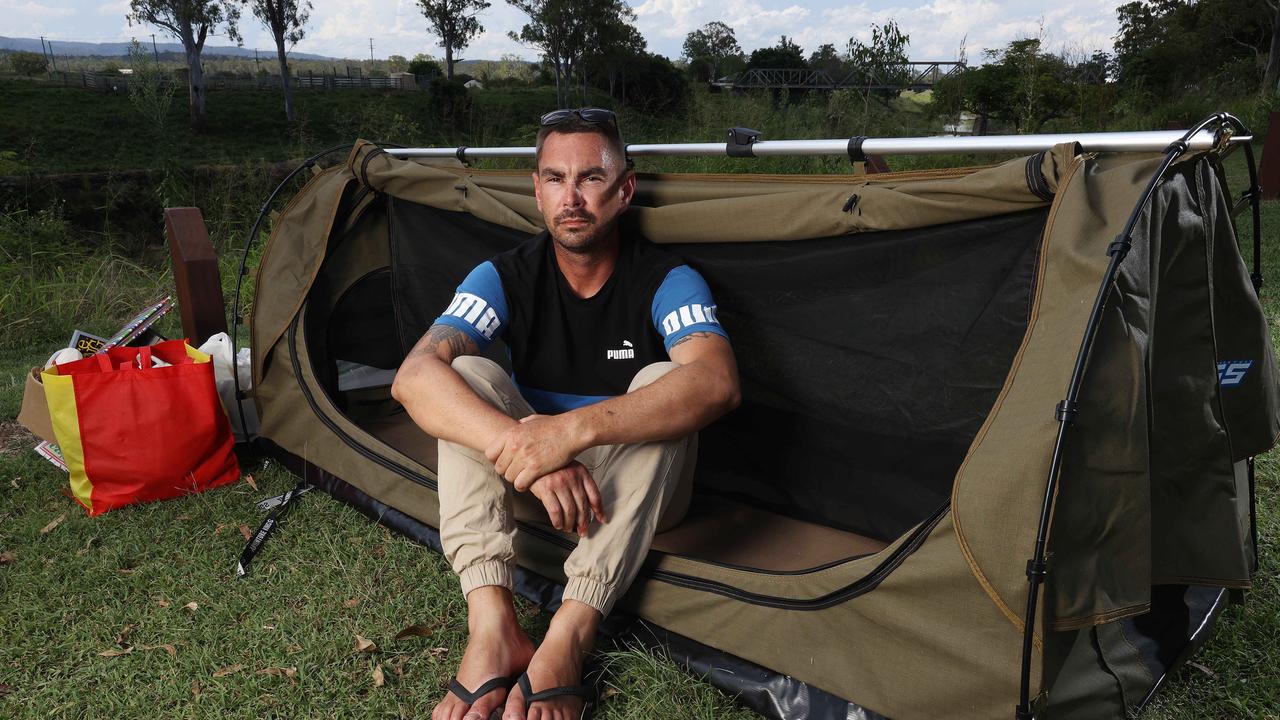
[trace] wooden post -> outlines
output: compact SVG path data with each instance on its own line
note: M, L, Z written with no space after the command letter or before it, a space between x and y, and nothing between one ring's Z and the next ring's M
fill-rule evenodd
M199 346L212 335L227 330L217 259L200 211L193 206L164 209L166 232L168 237L179 308L184 334L193 346Z
M1280 199L1280 111L1271 111L1269 119L1268 128L1260 161L1259 176L1259 183L1261 187L1261 196L1263 200L1271 200Z

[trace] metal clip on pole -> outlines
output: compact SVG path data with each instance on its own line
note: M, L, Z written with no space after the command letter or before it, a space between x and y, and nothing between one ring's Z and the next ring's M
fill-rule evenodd
M726 144L726 154L730 157L755 157L752 146L762 136L759 131L741 127L733 127L728 130L728 138Z

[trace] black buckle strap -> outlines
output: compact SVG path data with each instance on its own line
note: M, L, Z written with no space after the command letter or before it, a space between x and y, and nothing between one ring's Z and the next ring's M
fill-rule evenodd
M1132 242L1129 237L1123 235L1117 236L1114 241L1108 245L1107 252L1107 256L1113 256L1119 254L1121 258L1127 255L1132 246Z
M849 139L847 146L847 152L850 159L851 163L863 162L867 162L867 157L863 151L862 147L868 136L854 136Z
M311 489L311 485L301 479L295 487L281 496L263 501L259 506L270 503L275 503L268 516L251 536L248 542L242 551L236 569L236 577L241 578L247 577L250 573L253 560L272 534L276 526L287 514L297 497L303 494Z
M465 165L469 164L465 157L465 153L469 148L466 146L459 146L455 152L455 156L458 161Z
M726 144L726 154L730 157L755 157L752 147L759 139L762 134L758 131L742 127L733 127L728 130L728 138Z
M1033 558L1027 561L1026 572L1027 577L1034 581L1042 581L1047 575L1047 560L1043 559L1037 560Z
M1055 414L1056 419L1066 424L1072 424L1078 412L1079 403L1075 401L1069 401L1064 399L1057 404Z

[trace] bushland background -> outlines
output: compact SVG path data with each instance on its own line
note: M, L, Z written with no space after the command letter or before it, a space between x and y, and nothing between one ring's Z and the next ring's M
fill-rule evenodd
M444 560L319 494L305 497L264 553L252 581L236 582L231 573L244 537L261 520L253 502L291 487L292 479L272 463L245 464L254 479L187 499L127 509L90 520L63 492L67 477L32 452L35 439L15 422L26 370L63 345L75 328L104 335L174 287L159 213L166 206L195 205L202 210L221 261L225 298L235 290L241 249L250 240L249 267L253 269L269 228L250 239L250 225L272 187L305 156L361 138L418 146L531 145L540 113L565 104L594 104L617 109L627 142L717 141L730 125L760 129L766 139L990 132L1156 129L1186 125L1215 110L1230 110L1263 137L1271 110L1280 109L1270 45L1275 19L1247 3L1174 1L1121 6L1121 34L1110 54L1046 48L1037 36L974 52L970 70L923 93L876 90L713 92L706 81L757 68L823 68L833 75L866 71L893 78L909 47L908 28L878 27L872 42L805 50L784 36L776 46L745 53L714 23L691 35L676 62L631 46L625 82L609 57L583 55L576 71L513 59L449 65L427 55L371 61L296 61L290 72L376 77L409 68L430 80L413 90L297 90L293 120L287 119L278 90L209 89L205 118L194 123L181 57L134 50L119 57L62 59L59 71L127 78L118 89L88 89L21 53L0 53L0 611L0 715L8 717L427 716L460 659L465 640L465 608ZM1272 453L1258 459L1261 568L1245 605L1228 609L1213 640L1171 682L1148 716L1156 718L1275 718L1280 712L1280 580L1277 458ZM752 717L741 705L662 658L625 645L601 646L603 718ZM850 173L861 170L838 158L641 158L640 171ZM1263 205L1264 271L1269 279L1280 273L1280 203ZM261 77L262 65L246 58L205 56L208 79ZM893 169L987 163L999 157L888 158ZM1227 161L1233 193L1248 187L1240 152ZM1273 280L1261 291L1268 321L1280 323ZM523 620L536 638L547 618L521 602ZM175 313L160 328L170 338L182 335ZM251 274L245 284L247 318L254 291ZM462 87L474 77L485 89Z

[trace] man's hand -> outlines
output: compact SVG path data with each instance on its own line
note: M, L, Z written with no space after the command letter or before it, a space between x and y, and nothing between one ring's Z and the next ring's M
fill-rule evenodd
M512 426L495 440L486 450L485 455L494 465L497 472L513 484L516 490L522 492L528 490L535 481L569 465L577 455L589 447L576 437L572 422L562 416L531 415L521 419L519 424Z
M580 537L585 537L590 523L590 512L594 512L596 518L603 522L607 522L598 488L589 471L580 462L572 461L565 467L538 478L530 485L529 491L542 502L554 527L563 531L574 530Z

